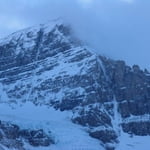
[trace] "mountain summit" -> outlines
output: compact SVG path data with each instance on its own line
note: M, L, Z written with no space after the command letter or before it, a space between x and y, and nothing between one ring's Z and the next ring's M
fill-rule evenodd
M71 27L59 20L48 23L18 31L5 38L0 40L0 106L1 110L0 115L0 149L5 150L37 150L90 150L142 150L140 149L148 150L148 146L144 148L144 145L149 145L150 131L150 72L141 70L137 64L132 67L126 65L125 62L120 60L116 61L97 54L85 46L73 35Z

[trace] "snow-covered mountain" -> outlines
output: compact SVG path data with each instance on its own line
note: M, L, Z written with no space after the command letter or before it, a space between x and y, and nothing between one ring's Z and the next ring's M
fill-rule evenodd
M9 149L14 150L75 150L139 150L143 149L148 150L150 135L150 73L146 70L141 70L136 64L132 67L126 65L124 61L116 61L97 54L85 45L77 38L74 35L71 27L60 20L56 20L45 24L43 24L16 32L5 38L0 40L0 121L0 149L5 150ZM144 144L147 146L143 148Z

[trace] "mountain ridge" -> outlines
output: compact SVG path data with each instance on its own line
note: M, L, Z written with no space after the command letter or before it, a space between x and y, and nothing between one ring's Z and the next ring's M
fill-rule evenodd
M121 135L148 136L150 135L149 121L150 107L150 73L146 70L140 70L139 66L135 65L132 68L126 65L124 61L110 59L97 54L84 45L76 38L72 34L71 27L57 21L50 26L45 25L41 25L37 28L29 28L27 29L12 35L5 39L6 41L0 43L0 89L1 93L0 98L1 103L7 103L10 105L14 105L18 104L23 105L29 102L42 107L45 105L50 108L55 108L56 111L67 112L72 112L71 114L70 121L83 127L86 128L88 135L100 141L99 145L101 145L107 150L117 150L118 144L124 142L120 140Z

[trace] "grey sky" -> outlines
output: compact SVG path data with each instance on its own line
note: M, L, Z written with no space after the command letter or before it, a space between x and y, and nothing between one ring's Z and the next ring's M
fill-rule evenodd
M99 53L115 59L122 59L126 60L128 64L139 64L142 68L146 67L150 70L150 4L150 0L0 0L0 37L3 37L10 33L23 28L37 24L46 22L49 20L56 18L60 16L64 18L70 22L76 31L82 39L86 41Z

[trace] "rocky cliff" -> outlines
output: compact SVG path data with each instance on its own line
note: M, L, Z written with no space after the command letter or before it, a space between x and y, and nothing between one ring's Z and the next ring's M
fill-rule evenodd
M141 70L136 64L132 67L126 65L124 61L118 61L110 59L95 53L85 46L74 35L70 27L61 21L55 21L49 23L29 28L12 34L4 39L0 39L0 102L10 105L23 105L28 102L32 102L36 106L43 106L52 107L61 112L66 111L72 114L69 120L74 123L83 126L88 134L93 138L98 139L100 144L106 149L114 150L121 141L120 136L125 133L132 135L143 136L150 136L150 73L146 70ZM37 146L48 146L55 142L43 132L44 128L39 131L23 131L19 131L19 126L10 125L10 131L14 135L27 139L31 145L34 144ZM46 144L42 142L32 142L31 144L27 135L32 132L40 134L40 139L45 136L47 140ZM10 135L8 132L5 132L6 137ZM3 132L2 124L1 123L0 128ZM4 145L1 139L0 142L3 146Z

